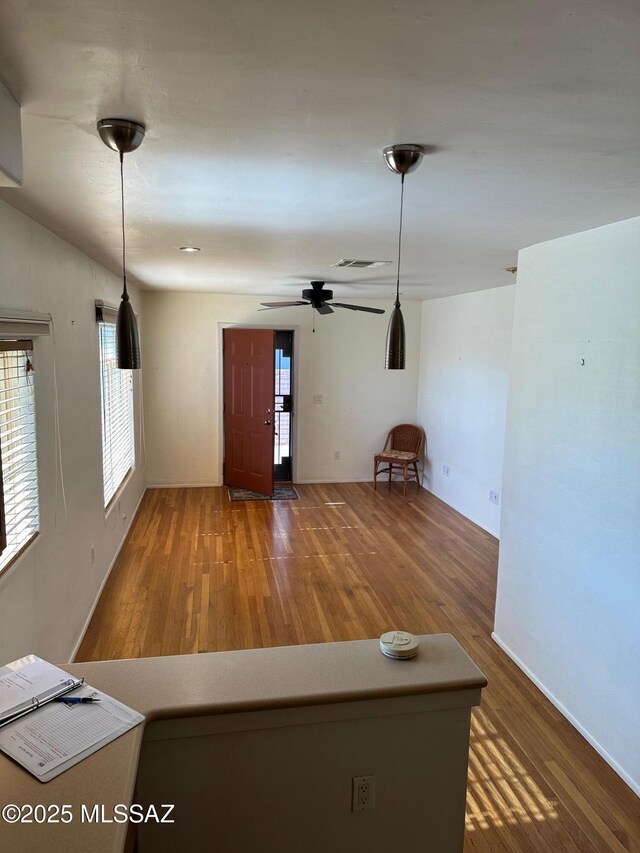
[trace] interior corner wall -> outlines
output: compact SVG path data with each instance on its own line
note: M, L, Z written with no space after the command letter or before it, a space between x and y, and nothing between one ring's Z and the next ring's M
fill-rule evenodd
M107 516L103 507L103 492L99 347L94 305L96 298L117 306L122 282L76 249L7 204L0 202L0 255L3 269L0 279L0 307L50 313L54 322L54 336L34 338L34 351L40 531L32 545L0 575L0 662L7 662L33 652L57 664L67 662L74 653L101 588L123 540L145 488L142 464L136 467ZM61 453L66 512L61 488L56 491L57 451L55 437L54 364L57 377ZM130 290L136 312L141 304L136 288ZM95 561L91 561L91 545L95 546ZM133 380L137 397L139 377Z
M629 784L640 794L640 739L638 735L640 683L640 217L528 248L520 252L504 464L502 530L494 637Z
M418 417L426 432L425 488L495 536L499 536L503 452L515 290L515 285L502 287L427 301L423 302L421 358L419 382ZM492 503L489 498L490 491L498 493L498 504Z
M382 365L391 300L365 300L365 304L387 310L383 316L337 309L333 315L315 317L316 332L312 332L313 311L306 307L260 312L260 296L145 291L143 295L143 343L146 444L148 456L147 481L150 485L220 485L222 481L222 387L221 338L223 325L253 325L294 329L296 340L294 371L297 375L294 432L299 441L294 448L294 469L296 482L340 482L372 480L373 454L381 447L391 425L415 421L419 359L421 311L419 302L403 303L407 337L407 370L387 372ZM313 403L314 395L322 395L322 403ZM334 451L340 451L340 460L334 458Z

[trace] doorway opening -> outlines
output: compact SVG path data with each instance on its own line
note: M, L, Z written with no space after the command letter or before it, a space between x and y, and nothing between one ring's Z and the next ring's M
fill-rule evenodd
M292 441L293 393L293 331L275 331L275 339L274 372L275 370L274 421L274 481L279 482L289 482L292 478L292 464L293 450Z

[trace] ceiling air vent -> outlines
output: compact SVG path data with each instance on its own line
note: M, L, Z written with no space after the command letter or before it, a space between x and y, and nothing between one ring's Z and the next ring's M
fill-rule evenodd
M366 269L370 269L389 264L392 262L389 261L363 260L359 259L342 259L338 262L331 265L332 267Z

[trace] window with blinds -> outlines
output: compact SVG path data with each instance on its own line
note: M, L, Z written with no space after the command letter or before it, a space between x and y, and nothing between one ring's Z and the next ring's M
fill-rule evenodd
M4 569L38 532L39 518L33 355L31 341L14 341L0 340L0 572Z
M116 357L116 328L114 324L98 322L100 351L102 413L102 431L104 506L108 505L122 482L135 463L135 456L132 371L118 369Z

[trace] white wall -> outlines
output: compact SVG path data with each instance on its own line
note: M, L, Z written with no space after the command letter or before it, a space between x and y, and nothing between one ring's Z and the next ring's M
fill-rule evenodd
M22 140L20 107L6 87L0 81L0 186L21 186L23 177Z
M374 452L382 446L388 430L394 423L415 421L420 337L420 303L408 302L403 306L408 339L407 370L387 372L382 365L391 300L366 300L366 304L387 309L383 316L337 309L332 316L316 317L316 333L312 334L312 311L305 307L259 312L260 296L144 292L143 344L146 441L148 458L147 479L148 484L221 484L221 324L269 325L296 329L298 359L295 366L298 375L295 428L298 432L296 481L305 482L371 480ZM313 394L324 397L321 405L313 404ZM342 452L340 461L333 460L334 449Z
M640 222L638 218L528 248L520 253L504 466L502 530L495 629L495 638L640 794L640 505Z
M427 437L424 485L441 499L497 537L500 527L500 506L489 502L489 490L501 492L503 450L515 286L509 286L423 302L418 409L418 419L425 428ZM449 468L448 477L443 470L443 465Z
M140 465L129 480L118 503L106 518L103 508L100 387L98 341L94 304L97 297L117 306L121 285L116 277L24 215L0 201L0 307L51 313L54 319L55 345L52 338L35 338L34 351L40 514L40 534L33 544L0 577L0 663L33 652L58 663L69 660L80 637L103 580L117 552L144 489L144 477ZM56 501L56 452L54 438L53 353L58 379L60 434L67 507L66 520L60 490ZM90 545L95 545L95 563L90 560ZM139 306L138 294L132 290L132 303Z

